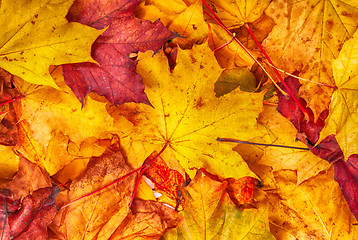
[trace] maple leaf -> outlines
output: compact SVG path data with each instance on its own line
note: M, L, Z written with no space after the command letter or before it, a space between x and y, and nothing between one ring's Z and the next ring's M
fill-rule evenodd
M260 55L256 44L249 35L247 30L245 24L249 24L253 30L257 39L261 42L271 30L273 26L273 20L262 13L267 7L270 1L265 0L261 1L223 1L219 1L203 1L207 8L205 8L205 14L206 21L210 23L209 46L210 44L211 49L215 50L215 54L221 67L230 68L247 66L251 67L254 63L256 58ZM243 48L240 44L244 44L244 46L250 50L250 56ZM233 39L234 33L236 40Z
M332 62L334 79L338 88L333 94L329 108L329 114L326 120L326 124L320 135L320 140L322 140L333 133L337 141L344 154L344 158L347 159L350 155L358 153L358 134L357 130L358 126L356 120L358 116L358 103L357 99L358 79L358 70L357 66L358 56L357 44L358 40L358 33L355 33L352 39L351 39L345 43L337 59Z
M238 66L241 67L251 67L255 62L236 41L232 41L230 44L219 51L215 52L215 56L216 56L221 67L230 69ZM222 27L215 24L210 24L209 40L208 40L210 48L214 50L220 47L229 42L233 39L233 36L228 34ZM258 55L256 52L254 56L255 56Z
M182 197L179 188L180 187L186 184L187 181L190 181L190 179L186 179L177 171L168 167L168 166L165 162L160 156L156 157L159 153L154 152L144 161L143 165L147 164L150 166L144 171L143 175L150 179L155 185L154 188L157 192L162 192L168 195L168 197L176 201L176 205L175 209L178 209L179 204L182 199L180 198Z
M254 176L239 155L232 151L229 145L217 142L216 138L220 136L235 136L241 139L248 139L258 133L256 129L256 119L262 108L262 98L265 93L247 93L236 90L219 98L215 97L214 84L222 71L218 66L214 56L207 44L196 46L191 50L178 50L177 65L171 74L165 56L161 51L153 56L152 52L147 52L139 55L138 73L143 77L146 88L146 92L154 108L141 104L125 104L113 110L111 114L116 117L125 117L134 124L132 129L122 128L121 143L125 150L130 163L135 167L140 167L144 159L151 153L162 149L164 145L168 145L163 157L171 167L177 165L175 161L170 162L172 155L192 178L196 172L192 169L204 168L209 172L224 178L238 178L246 176Z
M30 160L39 164L47 170L51 176L54 174L76 157L82 156L74 154L71 156L68 152L69 140L79 145L85 141L94 142L89 138L109 138L109 133L116 131L113 120L107 113L105 107L106 103L96 101L88 97L85 107L80 104L75 96L60 78L60 68L53 75L56 80L57 84L66 90L59 90L44 86L38 86L30 84L19 79L15 79L15 85L27 96L20 104L15 106L20 122L18 126L20 130L19 134L21 139L16 149Z
M102 31L97 30L77 23L68 23L65 17L69 8L72 4L73 0L68 0L62 1L60 5L57 0L50 0L45 3L37 0L26 1L18 0L6 0L1 2L0 16L0 23L2 27L2 34L0 38L0 67L10 72L11 74L19 76L25 80L32 83L57 87L50 75L48 70L50 65L55 65L79 62L94 62L90 55L90 46Z
M332 167L328 172L323 172L297 186L297 176L295 171L287 170L278 171L274 173L275 186L277 191L274 192L270 191L268 196L270 209L269 218L273 233L277 239L307 239L311 238L320 239L351 239L354 233L351 230L353 217L349 210L338 185L333 179L333 171Z
M51 187L52 186L50 178L47 172L42 168L36 164L31 162L20 154L19 161L18 170L12 180L4 185L3 187L11 190L13 195L16 199L24 197L32 193L38 189L43 188Z
M179 237L183 239L220 239L224 238L231 239L275 239L271 234L269 230L267 214L267 208L238 210L226 192L226 182L222 183L215 181L204 175L199 171L188 187L185 188L183 195L185 199L185 207L183 211L179 213L178 226L175 230L167 233L163 236L169 239Z
M1 91L0 104L0 144L7 145L16 145L17 141L17 130L16 123L18 119L17 118L16 114L13 109L13 102L22 97L20 93L13 87L11 83L11 77L13 76L6 71L0 68L0 87Z
M332 89L315 83L316 82L334 86L332 71L332 62L337 56L345 41L352 37L357 28L358 12L358 2L344 1L334 2L321 0L319 1L304 1L292 2L283 0L272 1L266 10L266 14L274 19L277 24L269 35L264 41L263 46L278 68L284 69L287 72L293 72L298 69L302 78L310 80L314 82L304 82L303 86L300 90L300 95L307 100L308 105L314 113L315 120L318 119L321 112L328 108Z
M144 91L144 87L140 76L135 73L136 62L130 58L130 54L140 51L145 51L150 49L156 51L161 47L164 42L172 38L173 34L168 31L159 21L153 23L135 18L132 13L135 7L139 4L138 0L132 1L120 0L116 1L96 0L87 1L77 0L73 5L68 17L72 21L76 21L93 27L97 29L102 29L106 28L105 32L94 42L92 49L92 55L99 65L92 63L85 63L69 65L64 65L63 69L66 82L71 88L80 101L83 102L86 95L90 92L95 92L106 97L111 102L115 105L131 101L149 103Z
M53 222L52 227L58 229L61 235L69 239L109 239L112 237L116 239L131 236L140 236L152 233L154 235L162 235L167 226L166 222L173 224L175 213L167 209L167 213L165 213L164 208L168 208L155 203L136 201L134 203L133 213L129 208L129 205L134 187L135 179L134 174L96 194L72 203L61 210ZM131 172L133 169L127 165L121 153L119 144L116 142L104 152L102 156L91 159L84 173L71 183L70 190L66 195L59 196L58 203L66 203L84 196L106 185Z
M278 93L279 102L278 107L278 111L287 118L291 121L298 131L297 138L307 145L314 145L319 139L319 135L325 124L324 120L327 118L328 111L326 110L320 113L319 117L316 122L314 118L313 111L307 106L306 101L298 96L299 90L301 86L296 77L290 76L284 80L287 86L290 88L293 95L297 97L298 101L308 114L308 116L305 116L293 99L292 97L288 97L288 98L281 93ZM294 75L297 75L297 72L294 72ZM306 117L309 117L308 121L307 121ZM280 82L279 86L282 86Z

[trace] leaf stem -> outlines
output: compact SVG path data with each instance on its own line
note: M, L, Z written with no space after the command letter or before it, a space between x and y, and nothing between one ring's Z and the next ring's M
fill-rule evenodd
M231 40L223 45L215 49L214 52L215 52L225 47L235 40L236 33L233 33L233 36Z
M240 143L253 145L266 146L277 147L286 148L302 150L310 150L307 148L298 147L290 146L281 145L269 144L259 143L244 141L228 138L217 138L217 141L222 142L227 142Z
M12 99L10 99L0 103L0 107L1 106L17 101L16 100L22 99L21 98L25 97L25 95L21 95Z
M326 84L313 81L300 77L297 76L287 72L273 65L268 62L265 63L271 66L271 67L276 69L281 72L287 75L303 81L309 82L319 85L324 86L330 88L337 89L337 87L335 86L333 86Z

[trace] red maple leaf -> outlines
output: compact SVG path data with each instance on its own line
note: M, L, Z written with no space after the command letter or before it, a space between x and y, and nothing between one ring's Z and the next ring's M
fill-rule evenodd
M63 66L63 72L66 83L70 87L81 102L83 102L86 95L90 92L95 92L106 97L109 101L116 105L128 102L141 102L149 104L149 100L144 92L144 87L141 77L135 72L136 66L136 61L130 58L130 54L140 51L152 50L158 51L165 42L174 37L174 34L167 30L160 21L152 22L135 18L133 14L133 10L140 2L140 0L117 0L113 1L103 0L76 0L69 12L67 17L71 21L75 21L99 29L103 29L107 27L106 31L96 40L92 47L92 56L99 64L89 63L68 64Z
M48 239L47 226L50 224L58 209L55 205L55 201L56 197L59 192L59 188L57 186L53 187L42 188L34 191L32 195L28 195L21 201L13 199L11 190L1 189L0 194L0 239Z

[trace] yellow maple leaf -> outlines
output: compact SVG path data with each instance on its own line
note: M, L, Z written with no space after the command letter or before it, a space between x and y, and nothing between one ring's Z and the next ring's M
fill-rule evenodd
M26 1L20 0L5 0L1 1L0 16L0 24L2 27L0 38L0 67L10 72L11 74L16 75L31 83L50 86L57 87L49 73L49 66L69 63L84 62L94 62L90 55L91 45L94 40L103 32L78 23L70 23L64 18L68 11L74 0L57 1L59 0L51 0L44 2L37 0Z
M256 127L256 119L262 108L262 101L264 93L249 93L236 90L219 98L215 97L214 85L222 71L216 61L213 53L206 43L189 50L178 50L177 65L172 73L170 72L165 55L161 52L153 56L153 52L140 53L137 71L143 78L146 88L146 93L153 107L142 104L129 103L119 106L116 110L118 116L125 116L134 125L132 130L125 129L121 130L126 133L121 135L121 143L126 151L130 162L135 167L139 167L147 156L154 151L159 152L166 143L168 147L163 154L169 154L169 157L162 157L167 160L175 157L192 178L195 173L194 169L204 168L209 172L225 178L238 178L246 176L255 176L249 169L241 157L236 153L232 151L230 145L217 142L215 138L226 136L235 137L239 139L249 139L258 134Z
M278 0L271 3L264 13L273 18L277 24L263 43L264 48L277 67L291 73L298 69L300 76L314 82L302 82L303 86L300 89L300 94L308 103L308 105L314 113L316 120L320 113L329 107L328 106L333 89L314 83L315 82L334 86L332 71L332 60L337 57L339 52L343 45L354 33L358 26L358 1L328 1L322 0L300 1L293 2L285 0Z
M322 140L329 135L334 134L344 154L346 160L350 155L358 153L358 131L357 133L358 126L357 122L358 114L358 96L357 92L358 88L358 51L357 47L358 41L358 33L357 31L351 39L345 43L337 59L332 62L334 79L338 88L333 94L329 108L329 115L326 120L326 124L320 135L320 140Z
M215 181L204 175L199 171L188 187L184 190L183 194L185 201L185 206L183 211L179 213L178 226L175 230L170 231L164 235L165 239L178 239L179 235L181 239L235 239L239 240L244 239L267 239L265 240L275 239L271 234L269 230L268 217L268 208L264 207L257 209L250 209L238 210L226 192L226 182L222 183Z
M338 184L334 179L333 167L327 172L323 172L299 185L296 184L297 180L296 171L282 170L275 173L275 184L277 188L277 192L269 192L268 198L270 204L269 217L272 232L277 239L348 239L346 240L354 239L354 230L352 230L354 217L350 211Z
M44 86L39 86L31 84L16 78L15 84L26 97L22 99L21 104L17 105L15 109L19 117L20 133L25 142L19 143L20 148L18 150L26 156L30 161L35 162L43 167L52 175L74 159L81 156L86 157L82 153L76 156L76 152L72 156L68 152L68 143L72 142L78 145L85 141L94 142L90 139L110 138L110 132L115 133L116 128L112 117L108 115L105 107L106 103L94 100L90 97L86 97L86 104L83 106L65 84L59 68L53 74L57 85L66 90L60 90Z

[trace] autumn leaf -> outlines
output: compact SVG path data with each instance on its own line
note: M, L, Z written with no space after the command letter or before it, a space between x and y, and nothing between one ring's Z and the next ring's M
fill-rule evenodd
M330 88L315 83L319 83L334 86L332 70L332 62L338 55L345 41L352 37L357 28L358 12L358 7L357 2L347 1L302 1L294 2L283 0L271 1L271 3L265 12L268 16L273 18L277 24L268 37L264 41L263 45L276 66L290 73L296 70L300 71L300 76L313 82L302 82L303 86L300 90L300 95L307 101L308 105L314 113L315 120L317 120L321 112L328 108L332 91Z
M252 38L248 33L244 24L250 24L257 38L261 42L271 30L273 26L272 20L265 15L263 13L270 1L265 0L253 1L244 1L204 1L207 8L205 8L205 19L210 25L209 44L212 50L215 50L215 54L221 67L227 68L244 67L250 67L255 63L255 59L260 55L260 51L258 51L256 43L252 44L253 42ZM251 51L249 55L243 48L241 45L242 44ZM233 39L234 33L236 40ZM226 43L230 43L226 47ZM225 30L223 26L227 28Z
M351 214L337 184L333 179L333 168L327 172L323 172L299 185L296 184L297 178L295 171L286 170L284 171L279 171L275 173L275 183L277 187L277 192L271 192L269 196L270 206L270 225L273 233L277 239L307 239L311 238L318 239L352 239L354 233L351 229L354 217Z
M185 204L184 211L180 212L178 220L178 226L175 230L167 232L164 239L254 239L275 239L269 231L267 215L267 209L261 207L259 210L251 209L239 210L233 203L226 192L226 183L217 182L204 175L199 171L188 187L184 191L183 195L185 199Z
M71 156L67 151L70 140L78 145L85 141L93 142L92 138L110 138L109 132L115 133L115 129L113 120L107 113L105 107L106 103L96 101L89 97L84 107L75 96L61 79L59 79L61 71L55 71L54 76L59 86L66 90L53 89L49 87L32 85L18 79L15 80L15 84L27 97L15 108L20 119L19 125L21 132L21 141L17 147L20 152L30 160L38 163L42 166L52 175L54 174L67 164L71 162L76 156ZM81 157L80 153L77 157Z
M58 229L63 237L70 239L110 239L110 237L117 239L121 237L138 236L149 234L154 234L155 229L159 237L167 227L167 222L172 224L175 217L175 213L170 214L171 211L167 209L167 213L163 211L164 207L154 203L138 201L134 203L134 208L133 213L129 208L129 203L131 199L134 188L135 175L132 175L96 194L72 203L61 210L51 226ZM133 170L125 161L120 151L118 142L115 142L102 156L91 159L84 173L71 183L70 190L66 194L62 194L58 199L59 204L67 203L92 192L114 181Z
M358 171L357 164L358 160L358 156L357 154L351 156L345 162L342 158L334 163L335 171L335 179L339 184L343 194L354 216L358 219L358 178L357 180Z
M357 154L351 155L348 159L348 161L344 161L343 153L334 135L329 135L317 144L316 143L318 139L318 135L324 126L323 120L327 117L324 111L320 115L320 119L316 122L313 121L313 113L306 105L305 101L299 97L299 99L306 108L309 113L310 120L305 122L303 114L298 108L298 107L291 98L287 98L280 94L279 95L279 103L278 110L291 121L298 131L297 138L306 144L312 153L330 163L334 163L334 179L338 182L350 208L352 212L356 217L358 216L357 193L358 187L356 177L356 170ZM295 95L300 87L298 80L292 77L285 78L285 80L292 89ZM301 167L297 169L298 179L300 179L300 172L307 167L311 171L320 165L325 166L321 164L309 164L305 167L299 166ZM273 164L271 161L266 161L271 157L265 155L261 161ZM304 162L303 159L300 158L300 163ZM289 169L295 170L296 168L294 167Z
M50 65L56 65L79 62L94 62L90 55L90 46L102 31L97 30L77 23L68 23L65 17L74 0L68 0L62 1L61 4L54 0L43 2L37 0L25 1L19 0L13 1L7 0L1 2L0 16L0 24L2 27L2 33L0 37L0 67L15 75L19 76L25 80L31 83L50 86L57 88L48 71Z
M18 134L17 130L16 123L18 119L14 110L13 105L15 101L21 99L22 95L17 89L12 86L11 81L12 75L6 71L0 68L0 94L1 92L0 103L0 144L6 145L8 146L12 146L16 145L18 138Z
M246 140L258 134L256 127L256 119L261 111L263 93L247 93L236 90L219 98L215 97L214 84L222 71L218 66L214 56L207 44L196 46L191 50L178 50L177 65L171 74L164 54L160 52L153 56L152 52L147 52L139 55L138 73L143 77L146 88L146 92L154 108L140 104L127 104L119 107L112 112L112 116L125 117L133 123L133 129L122 129L124 133L121 137L121 143L126 151L130 163L135 167L139 167L147 156L154 151L160 151L167 143L168 147L163 153L170 156L163 158L169 160L174 157L192 178L195 173L194 169L204 168L209 172L224 178L238 178L246 176L254 176L239 155L232 151L229 145L217 142L216 138L222 136L231 136ZM169 166L178 164L172 161Z
M76 21L98 29L106 29L104 33L94 42L92 49L92 57L96 60L98 64L92 63L83 63L63 66L65 81L71 88L79 100L83 102L86 95L90 92L95 92L106 97L109 101L116 105L126 102L143 102L149 104L147 97L143 91L144 87L140 76L135 73L136 62L131 58L130 54L140 51L152 50L157 51L162 45L166 41L173 38L173 34L168 31L159 21L152 23L148 21L138 19L133 16L133 11L140 1L96 1L98 0L86 1L79 0L74 3L68 16L69 21Z
M279 104L278 105L278 111L284 116L291 121L298 131L297 138L304 143L308 145L314 145L319 139L319 135L321 131L325 125L325 120L327 117L328 112L326 110L320 113L319 117L316 121L314 118L314 114L310 107L308 107L306 101L298 96L299 90L302 87L298 80L294 76L298 75L296 71L292 76L288 77L284 80L287 85L295 97L297 97L298 101L308 114L308 116L304 116L303 112L301 110L295 102L292 97L285 97L282 93L278 93ZM278 85L282 86L281 84Z
M357 108L358 108L357 94L358 78L357 74L358 72L357 64L358 58L358 51L356 47L358 39L358 33L355 33L352 39L351 39L345 43L337 59L334 60L332 64L333 68L333 73L337 88L337 90L333 93L329 110L329 114L326 121L326 124L320 135L320 140L322 140L329 135L334 134L337 141L343 152L345 160L346 159L353 154L358 154L358 137L356 120L358 116Z
M50 78L49 86L34 84L0 69L0 169L1 187L9 189L0 191L0 230L4 233L2 237L28 239L46 239L49 228L49 239L199 239L203 238L262 239L353 239L358 212L357 158L355 138L356 98L355 54L356 36L349 40L357 27L358 8L343 2L315 1L298 2L282 0L267 1L175 0L114 1L76 0L66 18L96 28L89 31L90 27L67 22L65 16L73 1L53 6L53 1L43 3L37 0L7 2L1 1L0 12L9 19L3 19L5 41L0 37L1 62L27 68L27 72ZM314 81L320 86L315 88L292 77L285 79L294 95L286 96L281 91L267 102L264 89L269 87L256 65L261 64L273 71L256 44L262 42L276 65L286 71ZM56 56L52 40L74 41L66 45L67 50ZM65 65L66 85L61 66L49 66L67 62L79 62ZM89 46L102 30L102 34L92 46L92 59L89 54ZM1 54L10 45L16 49L6 55ZM238 144L228 143L222 139L243 140ZM286 119L274 110L277 97L279 111ZM251 56L240 46L239 41L249 49ZM291 96L297 96L300 108ZM266 146L257 144L275 144L281 146ZM301 149L285 149L283 145ZM331 100L331 104L328 115L327 103ZM327 96L335 89L332 99ZM68 29L69 34L58 35ZM75 40L78 35L85 38Z

